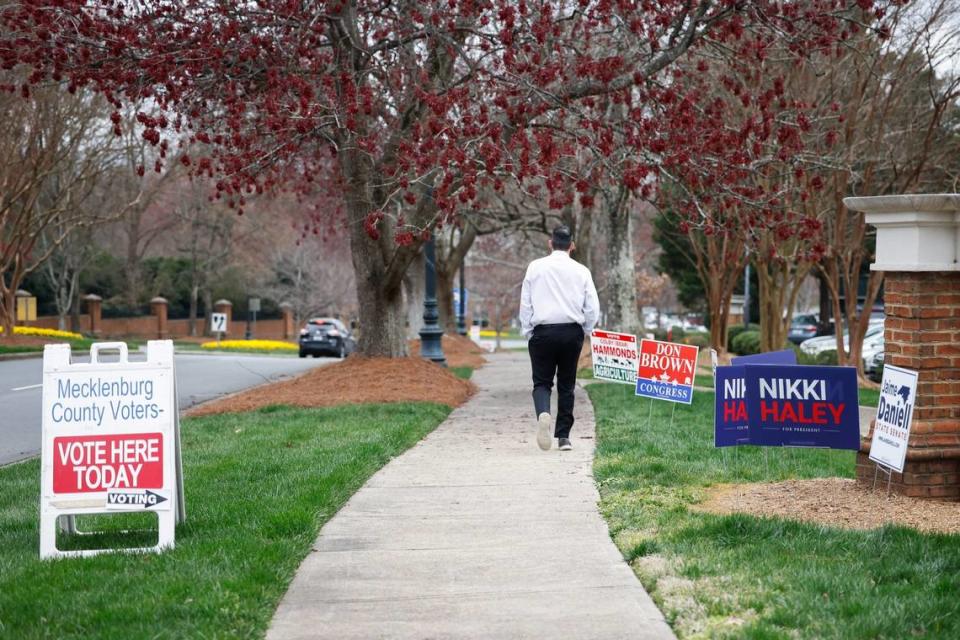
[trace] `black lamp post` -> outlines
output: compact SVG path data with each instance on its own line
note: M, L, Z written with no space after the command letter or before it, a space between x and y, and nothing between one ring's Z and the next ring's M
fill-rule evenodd
M459 301L457 312L457 331L460 336L467 336L467 331L465 320L466 292L465 287L465 257L460 266L459 273Z
M435 254L435 242L432 235L424 246L425 256L425 294L423 318L424 324L419 333L421 340L421 356L446 367L446 360L442 348L441 340L443 332L438 323L439 318L436 291Z

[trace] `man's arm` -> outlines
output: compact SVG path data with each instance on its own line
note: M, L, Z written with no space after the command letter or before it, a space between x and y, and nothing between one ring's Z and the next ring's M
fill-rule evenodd
M529 266L522 283L519 316L522 332L527 339L533 334L533 327L532 322L533 316L532 297L530 289Z
M599 301L597 292L591 274L588 269L586 280L586 288L584 302L584 320L583 329L585 334L589 335L595 327L599 317Z

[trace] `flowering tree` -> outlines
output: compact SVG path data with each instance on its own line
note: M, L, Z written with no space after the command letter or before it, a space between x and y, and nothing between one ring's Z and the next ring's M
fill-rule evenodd
M213 0L172 0L165 2L94 0L24 0L6 3L1 14L0 66L27 68L29 80L7 89L28 95L39 82L60 81L70 90L93 85L117 109L112 118L119 131L124 103L149 99L157 109L139 114L143 137L159 148L161 159L180 143L208 145L202 156L180 155L180 161L197 173L217 177L217 196L241 212L249 194L281 188L308 189L316 180L336 181L342 189L356 277L362 335L360 351L369 355L404 355L402 278L423 237L477 201L481 188L501 189L505 179L545 178L548 207L563 207L574 193L587 193L590 180L563 172L564 162L586 147L597 150L597 172L606 172L601 159L622 145L636 155L613 174L631 194L659 175L662 167L683 168L691 156L691 145L677 135L711 142L713 129L720 129L714 148L731 143L719 120L722 111L701 102L709 96L681 82L671 69L688 51L706 41L747 61L760 57L776 41L797 57L833 48L875 2L834 0L663 0L656 2L589 0L529 3L515 0L457 0L387 3L364 0L221 2ZM717 163L711 176L724 175L727 168ZM317 225L327 211L315 211ZM690 118L699 109L707 117Z
M121 151L99 121L97 103L90 95L61 97L49 90L37 90L26 99L0 93L0 111L6 116L0 138L0 324L6 337L11 336L15 317L15 293L23 279L44 263L78 229L106 221L122 212L122 206L115 211L90 206L97 188Z

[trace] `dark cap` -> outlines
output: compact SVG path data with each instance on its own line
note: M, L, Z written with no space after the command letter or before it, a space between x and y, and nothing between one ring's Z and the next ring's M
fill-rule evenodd
M572 239L571 230L565 225L559 225L553 230L551 239L553 248L557 250L565 250L569 249Z

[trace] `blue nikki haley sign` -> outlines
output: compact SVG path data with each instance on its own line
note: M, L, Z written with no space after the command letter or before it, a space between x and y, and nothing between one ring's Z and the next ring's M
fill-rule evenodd
M793 349L732 358L733 366L717 367L715 371L715 447L750 444L746 395L745 390L745 364L775 364L796 365L796 355Z
M817 366L745 365L745 379L750 443L763 446L822 447L857 450L860 443L858 393L856 369L852 367Z
M748 425L748 416L745 389L745 366L718 366L715 371L715 446L720 447L750 444Z

